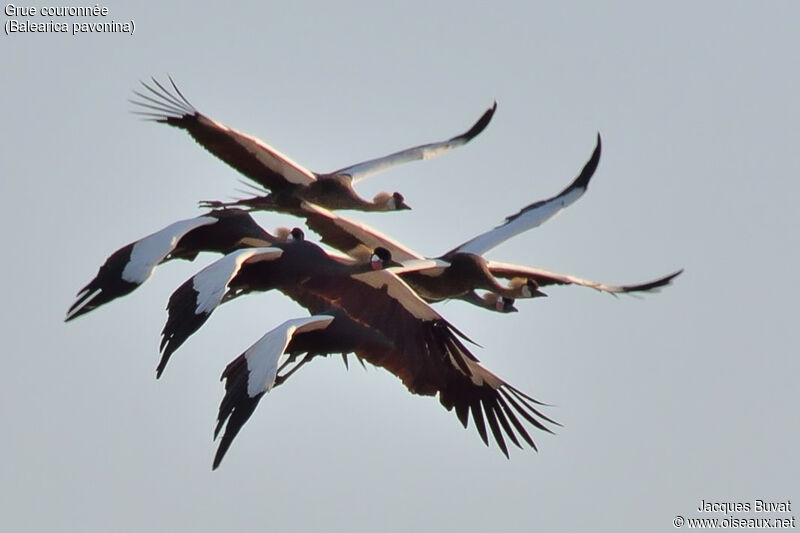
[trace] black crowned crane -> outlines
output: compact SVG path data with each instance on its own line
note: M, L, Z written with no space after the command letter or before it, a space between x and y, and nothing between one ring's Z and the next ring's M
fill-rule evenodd
M258 225L246 211L239 209L213 210L198 217L178 221L150 235L124 246L112 254L99 269L97 274L77 295L77 299L68 310L65 321L71 320L117 298L128 294L141 285L150 277L159 264L174 259L192 260L201 252L205 251L226 254L242 247L267 246L284 239L280 236L273 236Z
M580 285L613 294L650 291L668 284L680 271L645 283L624 285L610 285L537 268L496 262L485 259L482 255L512 237L542 224L576 201L584 194L597 167L601 152L601 140L598 134L596 148L579 175L560 193L552 197L532 203L509 217L500 225L473 238L438 257L429 259L428 267L399 274L426 302L436 302L452 298L459 298L479 306L501 312L512 312L517 309L513 306L513 299L544 296L539 287L550 285ZM366 225L336 214L308 202L303 202L292 214L305 218L307 226L320 235L323 242L356 258L378 246L388 249L394 259L400 261L422 260L426 258L402 244ZM486 290L488 294L478 295L476 289ZM507 285L500 282L498 278L510 280Z
M216 261L185 282L172 293L167 306L168 318L162 332L161 346L162 356L157 369L157 377L160 377L172 354L195 332L203 325L217 306L224 301L252 291L266 291L274 289L285 291L313 277L346 277L365 272L401 265L392 260L390 252L382 247L376 248L368 262L359 262L348 256L332 252L327 252L312 242L304 240L302 230L295 228L292 232L292 240L267 247L241 249L231 253Z
M454 409L463 426L467 429L470 416L482 440L488 445L487 424L500 450L508 457L506 438L521 449L522 441L535 450L536 445L522 422L547 432L552 432L545 424L559 425L539 411L541 403L511 386L482 366L454 334L454 329L423 302L412 305L413 291L400 289L402 282L395 277L387 293L373 287L372 294L395 311L396 319L403 323L388 330L386 321L367 327L343 310L354 303L350 300L342 307L337 307L331 298L335 292L318 286L303 299L310 308L328 308L325 314L289 320L270 331L228 365L221 376L225 381L225 394L220 404L214 438L226 426L212 465L217 468L238 432L251 416L262 397L316 355L354 352L359 359L384 368L401 379L411 393L439 397L439 401L448 411ZM304 359L283 375L278 374L291 360L278 367L283 354L305 354ZM367 276L389 278L391 274L386 272ZM413 336L407 339L401 332L403 327ZM391 302L385 300L391 295Z
M235 204L266 210L282 210L284 206L295 207L299 200L306 200L331 209L349 209L367 211L387 211L409 209L400 193L379 193L371 202L362 198L353 190L353 184L372 175L407 162L423 159L429 159L466 143L482 132L489 123L496 108L496 104L489 108L469 130L447 140L417 146L327 173L317 173L305 168L257 138L230 128L203 115L192 106L170 78L172 91L153 78L153 86L142 83L146 92L134 91L138 99L130 100L142 110L134 112L156 121L186 130L200 145L263 188L271 191L271 195L240 201Z
M214 460L214 468L218 467L233 439L250 416L263 395L274 387L286 381L301 365L296 363L291 369L280 375L281 371L302 355L304 361L319 355L340 354L345 358L351 353L379 353L393 349L392 343L377 331L354 320L339 309L330 308L326 313L310 317L290 319L266 334L227 366L221 378L226 380L226 393L219 410L218 422L214 434L215 439L227 420L227 425ZM283 363L278 365L284 354L288 356Z
M345 320L349 331L335 330L330 337L320 336L315 344L298 340L299 345L292 344L301 334L326 327L327 318L293 320L272 331L228 366L223 376L226 380L226 396L221 406L217 433L228 418L228 433L223 438L215 465L219 461L235 435L250 415L264 392L289 376L277 377L277 359L284 353L308 352L307 356L291 369L291 374L318 354L354 352L359 359L385 369L399 378L411 393L438 397L441 404L449 410L454 409L461 423L467 427L470 414L483 441L488 445L487 423L499 448L508 456L505 436L521 448L519 437L535 449L535 445L519 418L542 430L550 432L545 423L557 424L538 410L539 402L519 391L483 367L459 339L466 337L434 310L393 272L422 267L426 260L414 264L347 275L317 267L316 273L280 286L279 290L316 315L339 315L330 324ZM196 331L227 296L243 294L236 289L243 284L246 291L267 289L276 284L257 266L280 257L278 248L239 250L224 257L197 274L173 293L168 306L169 318L164 334L168 344L172 342L178 329ZM250 269L244 280L236 280L246 268ZM351 320L362 328L352 328Z

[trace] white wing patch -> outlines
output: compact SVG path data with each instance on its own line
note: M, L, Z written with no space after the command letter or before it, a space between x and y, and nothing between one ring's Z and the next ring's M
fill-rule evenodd
M233 252L216 261L202 270L193 277L193 287L197 295L197 306L194 314L209 313L219 305L230 282L238 272L244 262L253 257L260 259L274 259L280 257L283 252L279 248L256 248L240 250Z
M404 150L385 156L360 163L339 170L331 174L340 175L349 175L354 183L399 165L416 160L425 160L433 158L464 143L462 142L440 142L420 146Z
M305 318L290 319L267 333L253 345L245 351L244 356L246 360L248 372L247 381L247 395L252 398L263 392L268 392L274 385L277 374L279 361L295 333L325 328L330 324L334 317L329 315L318 315Z
M390 267L386 269L397 275L410 272L415 272L429 276L439 276L444 270L450 266L449 262L439 259L416 259L414 260L410 260L402 261L402 266Z
M445 152L465 144L483 131L490 121L496 108L496 102L491 108L487 110L469 130L447 140L420 145L406 149L381 157L373 159L343 168L330 174L335 175L347 175L351 177L351 182L354 183L395 166L417 160L425 160L433 158Z
M152 274L157 265L174 249L178 241L189 232L200 227L216 223L218 219L206 216L195 217L195 218L178 221L136 242L132 249L130 258L121 275L123 280L138 284L144 283Z
M481 255L511 238L521 233L538 226L557 215L564 209L579 199L585 193L586 188L575 188L565 194L557 196L526 212L522 213L511 220L468 241L456 248L453 252L471 253Z
M421 320L436 320L442 318L434 309L418 296L416 292L407 285L404 281L385 268L384 270L374 271L351 276L353 278L372 287L380 289L386 285L389 296L397 301L410 313L415 317Z
M266 167L284 177L290 183L301 185L307 185L317 181L314 173L305 168L277 150L257 138L228 127L205 116L201 116L199 120L204 120L214 127L224 131L238 144L244 148Z

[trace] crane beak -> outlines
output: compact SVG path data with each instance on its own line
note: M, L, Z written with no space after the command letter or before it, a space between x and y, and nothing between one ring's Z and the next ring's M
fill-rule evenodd
M518 312L518 309L514 306L513 301L504 302L503 300L498 300L496 305L496 309L498 312L509 313Z
M543 297L547 297L547 294L543 292L539 289L539 284L532 280L530 278L522 289L522 294L529 298ZM524 295L526 291L529 294Z
M518 312L518 309L514 305L514 300L512 299L503 297L498 299L495 305L496 311L506 313Z

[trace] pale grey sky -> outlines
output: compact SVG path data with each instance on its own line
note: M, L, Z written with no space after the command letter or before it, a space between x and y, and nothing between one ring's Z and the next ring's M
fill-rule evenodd
M156 4L108 3L109 19L136 22L135 35L1 35L4 113L0 133L6 292L3 362L0 527L3 531L228 531L263 528L279 531L581 531L669 531L675 515L696 516L699 501L799 500L797 302L800 82L797 2L547 3L406 2L390 6L375 2L251 3L228 8L217 2ZM175 356L160 382L153 377L166 300L175 287L215 257L165 265L137 292L69 324L62 323L66 307L111 252L178 219L199 215L198 200L237 197L238 175L177 130L135 119L127 100L140 79L171 74L194 105L212 117L263 139L309 168L324 171L460 132L497 99L495 120L473 143L436 160L408 165L358 184L361 193L401 190L414 211L355 216L427 255L437 255L493 225L523 205L558 192L575 176L593 150L596 131L603 133L603 159L586 195L556 219L489 252L492 259L548 268L611 283L644 281L684 266L686 273L660 294L616 298L575 287L549 289L550 298L518 303L520 313L503 317L451 302L438 309L484 347L473 350L485 365L523 391L554 405L545 412L564 425L555 436L534 433L540 452L513 450L509 461L430 398L412 397L395 377L375 368L345 370L338 357L316 361L264 399L217 472L211 472L213 426L223 387L218 378L225 365L266 331L306 312L278 293L249 297L224 306ZM268 229L298 222L263 213L256 218Z

